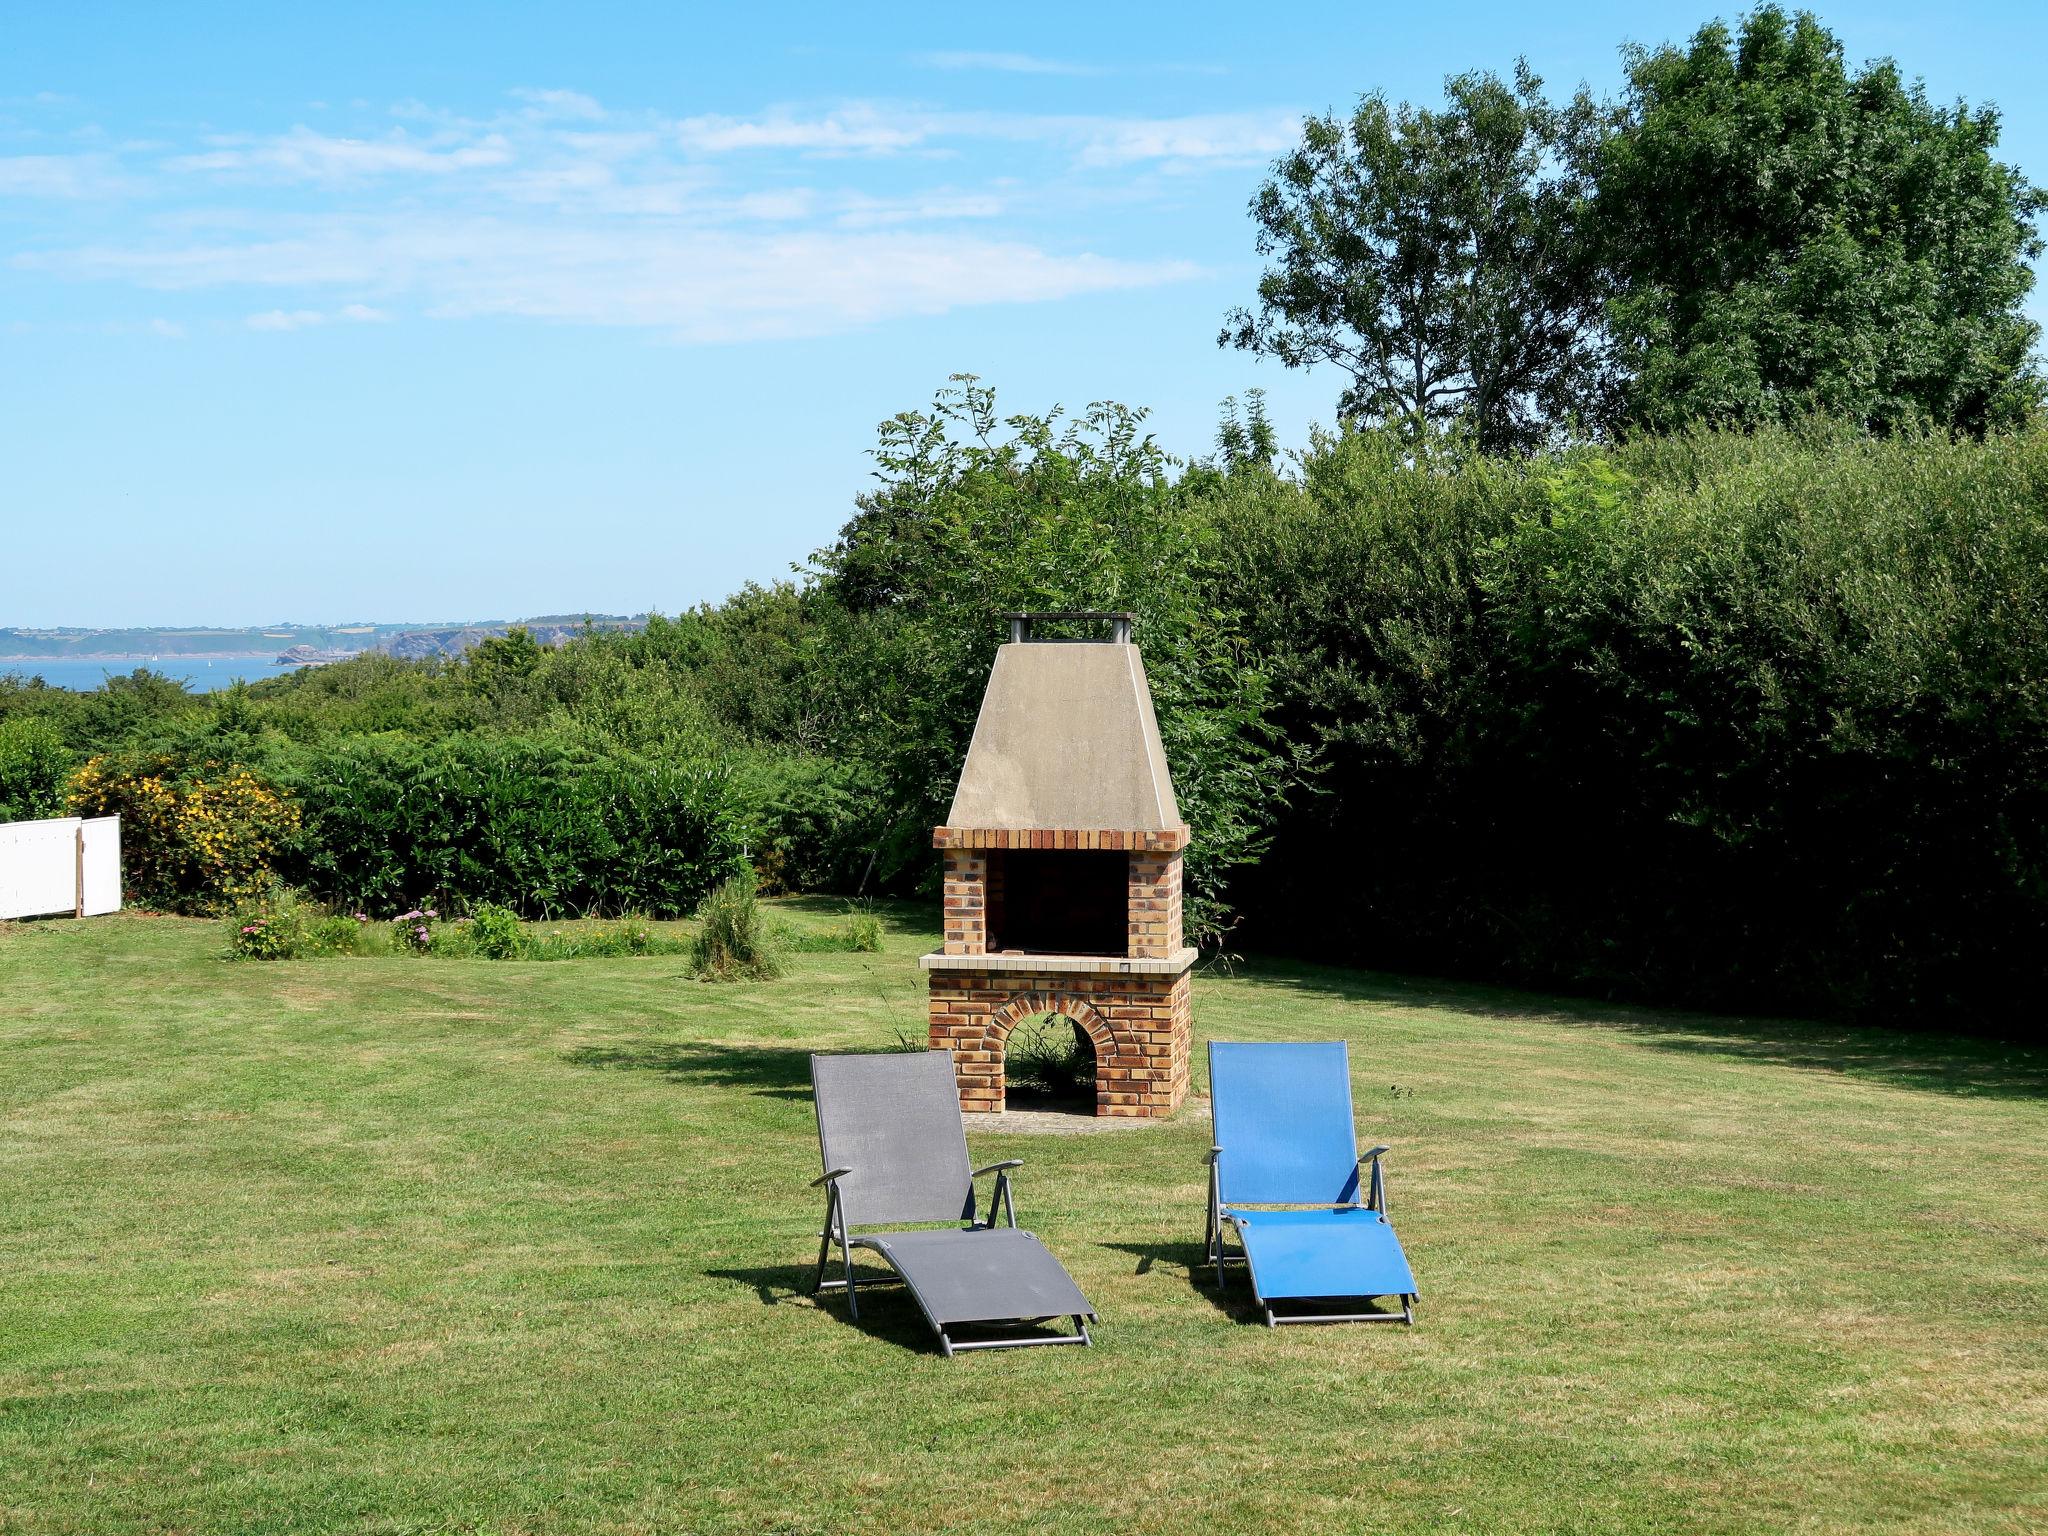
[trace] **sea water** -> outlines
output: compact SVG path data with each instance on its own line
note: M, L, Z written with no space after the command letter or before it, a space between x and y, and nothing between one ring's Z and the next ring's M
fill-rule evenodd
M228 687L239 678L254 681L292 670L276 664L276 651L260 654L209 657L143 656L0 660L0 676L13 673L26 678L40 675L48 685L86 692L100 687L107 674L125 675L140 667L183 682L192 692L209 692Z

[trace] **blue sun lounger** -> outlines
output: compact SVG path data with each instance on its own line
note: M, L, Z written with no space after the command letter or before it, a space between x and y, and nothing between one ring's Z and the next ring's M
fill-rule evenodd
M1215 1142L1210 1155L1209 1213L1205 1247L1222 1289L1225 1262L1245 1262L1268 1327L1297 1322L1413 1321L1417 1286L1387 1212L1381 1157L1391 1149L1381 1145L1360 1156L1355 1135L1346 1044L1337 1042L1264 1044L1212 1042L1208 1045ZM1401 1312L1364 1311L1275 1313L1275 1301L1320 1302L1398 1297ZM1242 1255L1225 1254L1224 1229L1235 1232ZM1360 1201L1360 1173L1370 1165L1369 1194Z

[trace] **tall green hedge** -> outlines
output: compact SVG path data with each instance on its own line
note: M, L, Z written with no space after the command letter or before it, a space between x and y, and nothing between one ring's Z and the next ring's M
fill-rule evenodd
M652 760L621 752L602 755L541 738L459 735L428 741L394 734L348 737L279 755L271 770L299 805L304 823L284 873L337 905L379 913L433 897L495 902L531 916L634 910L661 917L686 914L717 884L746 868L748 821L728 769L721 764Z
M2022 1028L2048 987L2048 434L1966 443L1771 434L1694 435L1531 463L1419 467L1367 436L1322 444L1301 482L1240 487L1226 506L1239 596L1258 623L1289 731L1321 745L1317 792L1296 798L1245 906L1253 941L1409 970L1446 970L1699 1003Z

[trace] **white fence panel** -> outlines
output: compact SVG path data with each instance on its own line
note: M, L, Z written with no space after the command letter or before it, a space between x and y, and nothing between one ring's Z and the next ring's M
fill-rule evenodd
M80 874L83 917L120 911L122 896L122 877L120 857L120 821L118 816L84 819L79 829L81 858Z
M0 919L74 912L78 893L78 817L0 824Z

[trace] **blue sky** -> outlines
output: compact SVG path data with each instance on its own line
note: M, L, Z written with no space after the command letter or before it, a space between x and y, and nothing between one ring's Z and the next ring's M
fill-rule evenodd
M1245 202L1304 114L1350 103L1367 88L1433 101L1445 73L1527 58L1554 87L1617 85L1617 45L1686 37L1713 8L1640 4L916 7L607 5L9 5L0 60L0 624L95 625L470 618L556 611L671 610L782 574L835 532L867 478L876 422L926 401L951 372L979 373L1017 410L1111 398L1148 406L1169 449L1208 452L1221 397L1262 385L1288 442L1331 414L1337 379L1286 372L1214 346L1222 314L1250 294L1258 269ZM1941 99L1995 100L2006 113L2005 156L2048 180L2048 109L2032 86L2048 41L2048 10L2007 4L1825 6L1852 59L1894 55Z

